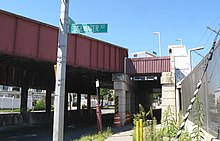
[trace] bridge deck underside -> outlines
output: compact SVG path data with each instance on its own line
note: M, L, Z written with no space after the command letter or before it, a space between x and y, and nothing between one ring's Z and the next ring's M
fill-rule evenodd
M29 59L25 58L10 56L11 55L0 54L0 85L17 86L23 86L26 78L28 80L27 82L28 87L30 88L45 89L49 89L54 90L55 84L55 80L54 63L48 62L43 62ZM98 77L101 83L102 81L101 86L104 87L112 88L112 73L108 72L88 69L84 68L69 66L67 64L66 77L66 90L69 92L95 94L95 81ZM27 78L26 76L27 73Z

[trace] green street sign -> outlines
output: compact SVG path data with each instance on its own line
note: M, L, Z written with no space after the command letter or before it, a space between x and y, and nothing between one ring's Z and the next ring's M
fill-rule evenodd
M85 33L89 32L96 33L107 33L108 25L109 24L70 24L69 29L69 33Z
M73 23L74 25L75 23L69 16L68 18L68 22L70 27Z

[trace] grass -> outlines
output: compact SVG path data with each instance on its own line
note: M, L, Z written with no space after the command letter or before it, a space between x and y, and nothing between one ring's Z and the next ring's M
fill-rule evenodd
M8 109L0 110L0 112L20 112L20 111L19 107L18 109L15 109L11 110L13 109Z
M103 106L104 109L114 109L115 106Z
M108 129L102 132L99 132L95 134L89 135L85 135L80 138L81 139L75 140L73 141L103 141L109 137L112 136L112 132L110 128L106 128Z

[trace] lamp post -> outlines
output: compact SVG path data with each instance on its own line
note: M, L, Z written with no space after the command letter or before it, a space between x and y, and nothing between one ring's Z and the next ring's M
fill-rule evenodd
M176 41L180 41L182 47L183 44L183 40L179 38L176 38Z
M188 52L190 63L190 72L191 72L193 68L192 69L192 65L191 52L194 51L200 50L204 49L204 46L200 46L200 47L193 48L188 50Z
M152 33L158 35L158 39L159 49L159 56L163 55L162 54L161 47L161 43L160 32L154 32Z

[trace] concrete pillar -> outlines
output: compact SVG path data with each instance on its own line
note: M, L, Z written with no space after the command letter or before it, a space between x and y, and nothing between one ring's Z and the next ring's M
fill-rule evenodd
M170 106L172 111L175 115L175 118L177 114L176 111L176 97L175 90L176 92L175 87L175 78L172 73L173 72L163 72L162 75L161 79L162 89L162 105L161 103L162 109L162 115L163 117L163 112L168 108L166 107Z
M130 82L130 77L128 75L121 73L117 73L119 74L113 74L112 79L114 82L114 87L116 96L118 96L119 100L119 106L120 122L121 126L124 126L126 119L126 111L132 112L131 111L131 104L130 95L133 86L131 80Z
M51 111L51 89L47 89L46 92L46 97L45 101L46 105L46 112L50 113Z
M81 94L77 93L77 111L80 111L81 107Z
M21 89L21 101L20 108L20 112L23 116L24 113L24 116L27 112L27 103L28 93L28 89L27 84L26 86L22 86Z
M28 75L27 71L24 71L23 78L23 83L21 89L21 101L20 108L20 112L23 118L23 122L26 123L28 123L27 111L27 107L28 91Z
M126 103L127 105L126 100L126 91L124 90L116 90L115 93L117 97L118 95L119 101L119 108L120 120L121 126L124 126L126 119Z
M68 101L68 94L69 94L67 90L65 90L65 101L64 99L65 103L64 105L66 105L64 107L66 113L68 110L68 104L69 106Z
M87 94L87 109L90 110L91 108L91 95L89 94Z

